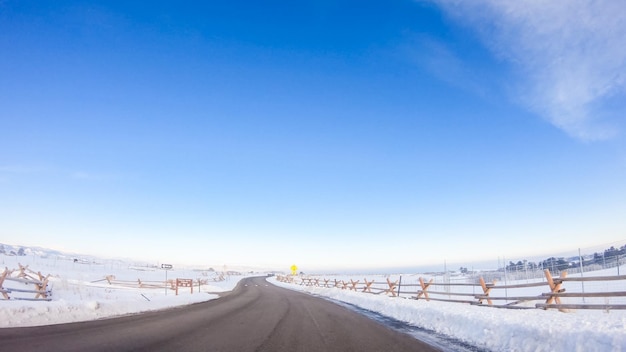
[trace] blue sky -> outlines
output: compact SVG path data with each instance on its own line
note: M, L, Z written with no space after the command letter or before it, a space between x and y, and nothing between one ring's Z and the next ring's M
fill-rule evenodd
M48 247L95 255L128 257L159 262L270 266L287 269L294 263L307 270L398 267L492 259L540 254L626 239L626 98L626 10L621 2L559 1L543 4L532 1L433 1L189 2L160 2L0 1L0 238L1 242Z

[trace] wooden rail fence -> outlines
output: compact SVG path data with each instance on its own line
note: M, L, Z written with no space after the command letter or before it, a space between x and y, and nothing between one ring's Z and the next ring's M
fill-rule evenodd
M109 285L113 285L121 287L134 288L161 289L169 289L177 292L179 287L178 283L180 279L171 279L159 281L147 281L139 279L135 280L117 280L114 275L107 275L104 279L95 281L93 282L103 281L107 281ZM195 280L189 278L186 282L190 281L197 287L199 292L202 285L208 285L210 280L217 281L222 281L217 277L213 279L206 278L202 279L199 278ZM188 288L193 286L184 286Z
M44 301L51 301L50 297L52 293L48 288L48 283L50 275L45 276L40 273L42 272L35 272L28 267L28 265L24 266L18 263L19 268L11 270L7 268L0 274L0 293L5 300L21 300ZM35 295L34 298L17 296L13 295L15 293L19 294L26 293L26 294L31 293ZM19 284L26 285L33 285L35 289L28 289L23 286L17 287Z
M553 277L547 268L544 272L546 281L521 284L497 285L495 280L487 283L481 276L477 283L436 283L433 278L427 281L420 277L418 283L408 284L402 284L401 279L393 281L388 278L384 281L352 280L347 281L343 280L309 277L285 276L277 276L278 281L307 286L329 288L336 288L358 292L399 297L421 300L460 303L497 308L514 309L556 309L565 312L571 309L577 309L622 310L626 309L626 304L618 304L564 303L561 298L584 298L601 298L607 299L618 297L626 298L626 291L578 292L565 292L564 283L569 282L596 282L623 281L626 287L626 275L587 277L567 277L567 272L562 271L559 277ZM536 287L548 288L549 292L543 292L533 295L508 295L509 291L516 291ZM452 288L457 288L456 292L452 292Z

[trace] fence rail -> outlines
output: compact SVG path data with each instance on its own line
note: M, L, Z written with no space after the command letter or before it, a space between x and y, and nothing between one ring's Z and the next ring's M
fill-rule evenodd
M622 310L626 309L626 304L608 303L609 298L626 298L626 290L606 290L590 292L579 292L565 292L564 283L571 282L608 282L623 281L626 288L626 275L586 277L568 277L566 271L561 271L559 277L553 277L549 269L544 269L544 275L545 281L529 283L497 284L496 280L487 283L481 276L476 283L466 283L434 282L434 279L426 280L420 276L418 283L402 283L402 276L397 280L393 281L388 278L384 281L366 280L342 280L313 277L277 276L278 281L307 286L330 288L334 288L372 294L382 294L390 296L429 301L438 301L469 304L473 305L509 309L556 309L565 312L571 309ZM561 298L582 298L583 303L563 303ZM605 304L589 303L584 302L586 298L592 299L603 298L607 301ZM529 294L528 289L534 292ZM540 292L546 290L550 292ZM439 288L434 290L430 288Z

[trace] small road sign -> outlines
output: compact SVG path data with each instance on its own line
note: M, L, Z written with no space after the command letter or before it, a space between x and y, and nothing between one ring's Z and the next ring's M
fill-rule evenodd
M162 264L161 267L163 269L167 269L165 270L171 269L174 267L170 264Z

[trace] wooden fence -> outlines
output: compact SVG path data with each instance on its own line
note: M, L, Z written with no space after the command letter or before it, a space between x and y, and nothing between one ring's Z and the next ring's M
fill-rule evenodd
M277 280L305 286L309 286L340 289L373 294L382 294L390 296L430 301L440 301L510 309L557 309L564 312L570 309L598 309L603 310L626 309L626 304L598 304L584 303L586 298L603 298L607 301L611 298L621 297L626 299L626 291L615 291L605 290L593 292L565 292L564 283L569 282L597 282L626 281L626 276L567 277L567 272L562 271L559 277L553 277L547 268L544 272L545 281L529 283L504 285L497 285L495 280L487 283L481 276L476 283L438 283L431 279L427 281L420 277L417 283L402 284L401 277L397 280L376 281L364 279L363 281L350 279L349 281L342 280L311 277L277 276ZM583 303L568 304L561 300L565 298L583 298ZM540 288L535 290L541 294L513 294L531 288ZM546 292L541 292L541 287L546 288Z
M35 272L29 268L18 263L19 268L11 270L7 268L0 275L0 293L5 300L20 300L43 301L50 301L51 290L48 289L48 283L50 275L45 276L40 273L42 272ZM22 294L34 294L34 298L19 296ZM32 285L33 289L23 288L27 286Z
M172 279L157 281L148 281L139 279L135 280L120 280L116 279L115 275L107 275L104 279L93 281L94 282L107 281L109 285L113 285L121 287L134 288L161 289L168 289L176 291L177 289L177 279ZM195 285L198 287L198 292L200 292L201 285L208 285L211 281L215 282L224 281L225 279L222 273L220 275L210 279L206 278L193 280Z

